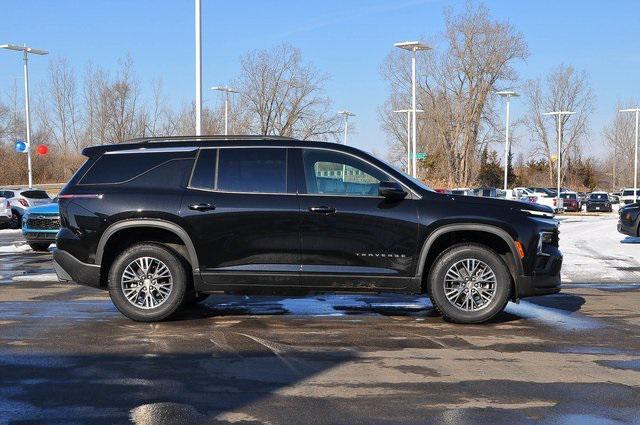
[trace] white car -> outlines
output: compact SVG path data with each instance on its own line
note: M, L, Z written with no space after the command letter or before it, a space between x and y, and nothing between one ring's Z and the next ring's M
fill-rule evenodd
M639 187L637 194L636 192L636 196L634 196L634 189L632 188L625 188L622 192L620 197L619 199L620 205L621 207L625 205L636 203L638 198L640 198L640 189Z
M4 197L0 197L0 227L5 225L9 223L11 219L12 215L10 204Z
M4 198L9 202L11 215L10 223L10 227L16 229L21 228L21 218L28 208L39 205L51 203L52 200L46 191L34 188L0 188L0 197Z
M548 206L553 209L554 212L563 211L563 201L561 198L559 207L557 204L558 199L554 196L550 195L548 190L533 190L537 188L530 188L519 187L512 189L515 191L522 194L527 197L529 202Z

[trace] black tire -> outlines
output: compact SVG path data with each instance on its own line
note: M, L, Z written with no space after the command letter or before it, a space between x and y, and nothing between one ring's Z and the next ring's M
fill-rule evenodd
M509 299L511 290L511 277L507 266L499 255L491 249L483 245L471 243L465 243L452 246L437 257L432 268L428 278L428 287L429 295L434 306L442 315L445 320L457 323L469 324L487 322L503 311ZM451 267L460 261L466 259L479 260L491 269L495 277L495 292L492 299L483 307L475 311L467 311L447 299L445 292L445 276ZM476 289L468 289L470 293Z
M176 312L183 303L189 284L188 272L180 256L170 249L160 244L152 243L142 243L131 246L124 251L114 260L109 272L108 283L109 293L112 301L121 313L132 320L144 322L152 322L164 320ZM125 296L121 281L126 268L136 260L142 257L150 257L160 261L168 268L172 282L171 290L162 303L155 307L146 309L129 301Z
M12 209L12 215L9 224L9 228L12 229L20 229L21 227L22 216L16 211Z
M32 250L38 252L48 252L48 249L51 244L52 243L33 242L32 243L28 243Z

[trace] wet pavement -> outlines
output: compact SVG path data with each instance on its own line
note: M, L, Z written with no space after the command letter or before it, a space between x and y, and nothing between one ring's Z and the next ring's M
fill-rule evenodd
M637 247L618 234L615 248L602 248L610 237L612 218L596 232L592 219L562 223L562 244L568 244L567 271L580 269L574 263L604 264L611 269L598 275L571 273L561 295L535 298L509 305L506 312L487 325L461 326L441 321L426 298L391 295L372 296L256 297L217 296L183 312L172 321L154 324L135 323L119 315L104 292L55 282L49 254L38 254L22 247L20 233L0 230L0 423L21 424L239 424L548 423L561 424L640 423L640 282L634 269L618 271L624 258L633 257ZM588 250L579 249L578 243L601 247ZM573 240L569 230L578 232Z

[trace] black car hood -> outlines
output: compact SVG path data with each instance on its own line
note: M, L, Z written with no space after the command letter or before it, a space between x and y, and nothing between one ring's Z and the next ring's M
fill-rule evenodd
M457 202L465 203L470 205L494 207L510 208L520 210L527 210L538 211L548 213L553 213L553 209L551 207L535 203L526 202L484 197L456 195L447 195L452 199Z

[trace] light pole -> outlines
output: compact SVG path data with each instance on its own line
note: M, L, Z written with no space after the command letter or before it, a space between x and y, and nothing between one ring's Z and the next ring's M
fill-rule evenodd
M349 111L345 110L343 111L339 111L338 113L339 115L343 115L344 119L344 144L347 145L348 143L348 123L349 117L352 117L356 115L354 114Z
M562 133L562 117L565 115L571 115L576 113L572 111L555 111L546 113L542 115L550 115L557 116L558 122L558 143L557 166L557 189L556 206L558 210L560 207L560 200L561 178L561 155Z
M412 159L411 152L411 117L412 109L402 109L400 110L393 110L394 113L407 113L407 160L406 173L410 175L411 173L411 157ZM422 110L415 111L420 113L425 112ZM414 151L414 155L416 154Z
M36 49L29 47L25 45L21 46L9 44L0 45L0 48L23 52L24 67L23 65L24 73L25 101L25 116L27 161L28 169L28 180L29 188L32 188L33 182L32 175L31 148L30 108L29 95L28 68L28 54L46 55L48 52L44 50Z
M638 131L640 112L640 108L632 108L628 109L623 109L618 112L635 112L635 142L634 163L634 203L638 198L637 194L638 188Z
M195 102L196 122L195 127L196 136L200 136L202 133L202 79L201 77L202 69L201 58L202 60L201 41L201 0L195 0Z
M519 96L520 95L513 91L501 91L496 93L506 99L506 117L505 140L505 146L504 169L504 190L507 191L508 189L508 166L510 151L510 141L509 137L510 133L510 98Z
M225 93L224 107L225 111L224 126L224 135L228 135L228 109L229 93L238 93L238 91L227 86L214 86L210 89L220 91Z
M414 153L414 157L412 159L412 174L414 178L417 177L417 159L415 156L417 141L416 101L416 52L421 51L430 50L431 48L422 42L416 41L407 41L393 44L395 47L410 51L412 52L412 127L412 149Z

